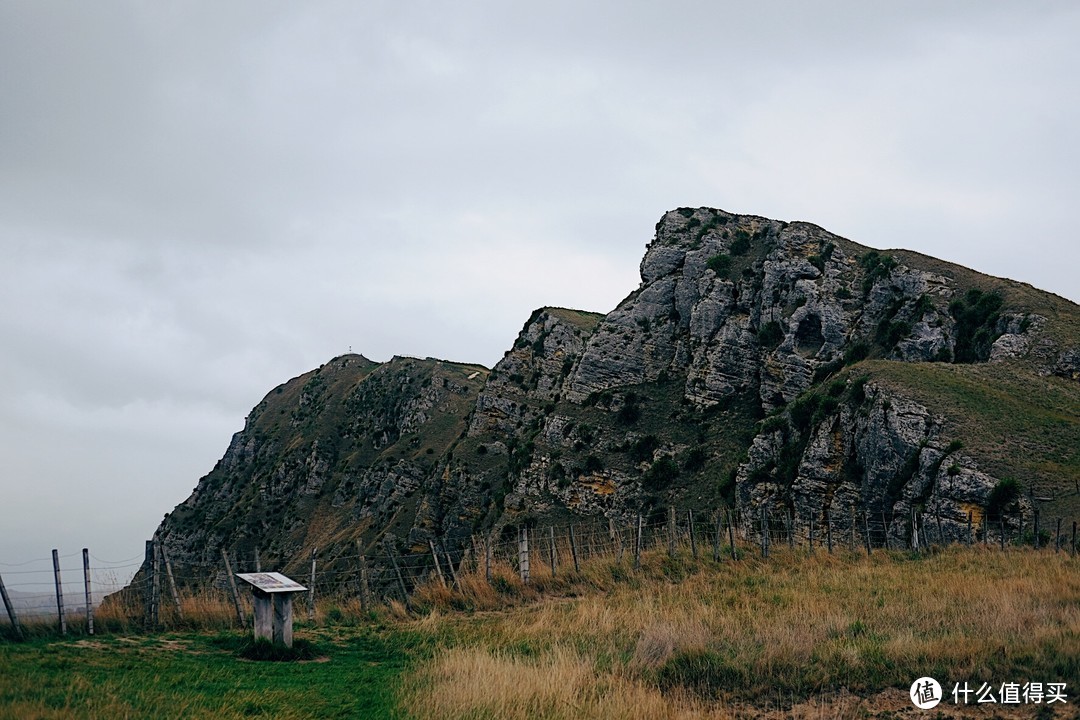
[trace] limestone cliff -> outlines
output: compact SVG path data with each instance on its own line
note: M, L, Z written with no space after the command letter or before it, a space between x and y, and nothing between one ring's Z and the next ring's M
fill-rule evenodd
M589 515L622 520L674 506L711 509L723 503L790 514L798 528L824 517L845 518L853 511L882 519L893 542L906 541L906 518L913 507L941 519L940 533L957 535L969 516L1000 511L1003 496L1012 508L1080 509L1080 307L1059 297L910 252L870 250L808 223L790 223L702 208L665 213L641 263L641 285L607 316L552 307L535 311L504 358L492 369L400 357L381 365L355 355L339 358L274 390L252 413L221 461L157 530L177 563L206 561L222 550L248 553L256 546L286 569L317 545L330 558L390 538L400 552L423 552L431 539L456 552L476 533ZM1000 489L1015 481L1024 492L1005 496Z

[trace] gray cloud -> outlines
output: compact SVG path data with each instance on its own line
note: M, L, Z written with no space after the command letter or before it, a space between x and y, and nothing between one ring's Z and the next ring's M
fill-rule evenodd
M4 561L46 555L49 547L101 546L101 556L126 557L215 461L249 409L274 385L353 347L377 360L404 353L494 364L533 308L551 303L606 312L637 284L637 262L661 212L680 205L702 205L812 222L875 247L908 247L1080 299L1073 273L1080 259L1068 215L1078 190L1077 102L1079 10L1070 2L815 2L673 3L269 3L0 3L0 329L0 368L13 388L0 402L0 450L15 499L0 508Z

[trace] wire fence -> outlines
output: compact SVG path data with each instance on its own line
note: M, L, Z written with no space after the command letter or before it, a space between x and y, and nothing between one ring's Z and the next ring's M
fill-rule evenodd
M304 584L299 616L312 620L350 608L366 615L377 606L396 605L407 610L431 588L460 589L466 581L503 589L578 577L591 562L617 563L628 571L641 567L644 554L662 554L701 564L737 561L750 556L766 559L780 547L812 555L816 553L872 554L881 551L923 552L940 546L960 544L1005 550L1025 546L1048 552L1078 554L1077 522L1058 517L1044 522L1039 513L984 515L918 511L870 513L851 506L844 512L797 513L792 509L761 507L748 511L723 507L707 513L665 507L625 520L603 519L570 524L505 526L487 534L405 543L389 535L363 546L355 541L292 556L287 563L266 563L259 550L221 555L218 562L172 562L165 543L148 541L143 555L112 561L95 557L88 549L60 556L54 549L51 569L34 569L48 558L0 565L0 583L6 612L0 632L21 637L26 626L45 625L67 632L95 632L95 612L99 629L152 630L168 627L249 624L252 611L251 594L238 589L233 575L289 566L295 579ZM40 589L51 580L53 590Z

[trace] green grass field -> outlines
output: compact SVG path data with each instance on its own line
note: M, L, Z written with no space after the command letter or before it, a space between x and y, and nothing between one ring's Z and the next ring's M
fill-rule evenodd
M107 636L69 640L52 639L0 644L0 719L121 718L398 718L396 691L399 678L423 643L406 627L387 629L337 627L298 633L317 647L317 660L299 662L252 662L236 656L246 636L240 633L174 633L146 636Z

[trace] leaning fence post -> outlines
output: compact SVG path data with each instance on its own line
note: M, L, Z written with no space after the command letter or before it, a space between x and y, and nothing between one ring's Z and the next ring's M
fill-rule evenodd
M62 634L66 635L67 630L61 580L58 553L57 549L52 549L52 557L54 569L54 574L59 622L60 629Z
M387 552L399 584L404 604L405 603L406 609L410 609L410 602L404 579L399 567L392 547L386 538L383 539L384 548Z
M433 541L429 538L429 546L434 562L434 566L441 586L445 588L446 584L443 574L441 570L437 552L436 551Z
M444 561L449 569L449 573L454 587L460 588L460 584L457 572L457 570L450 554L446 549L446 545L441 545Z
M246 625L246 621L245 614L243 610L228 555L223 546L221 553L224 563L229 586L234 603L239 625L242 627Z
M169 585L171 594L178 618L182 618L182 608L170 560L168 556L164 543L159 543L160 548L161 558L165 567L167 581Z
M21 639L23 635L15 610L3 582L2 577L0 577L0 593L7 613L17 638Z
M93 610L89 558L89 553L88 548L83 548L82 555L83 559L85 602L88 635L94 635Z

